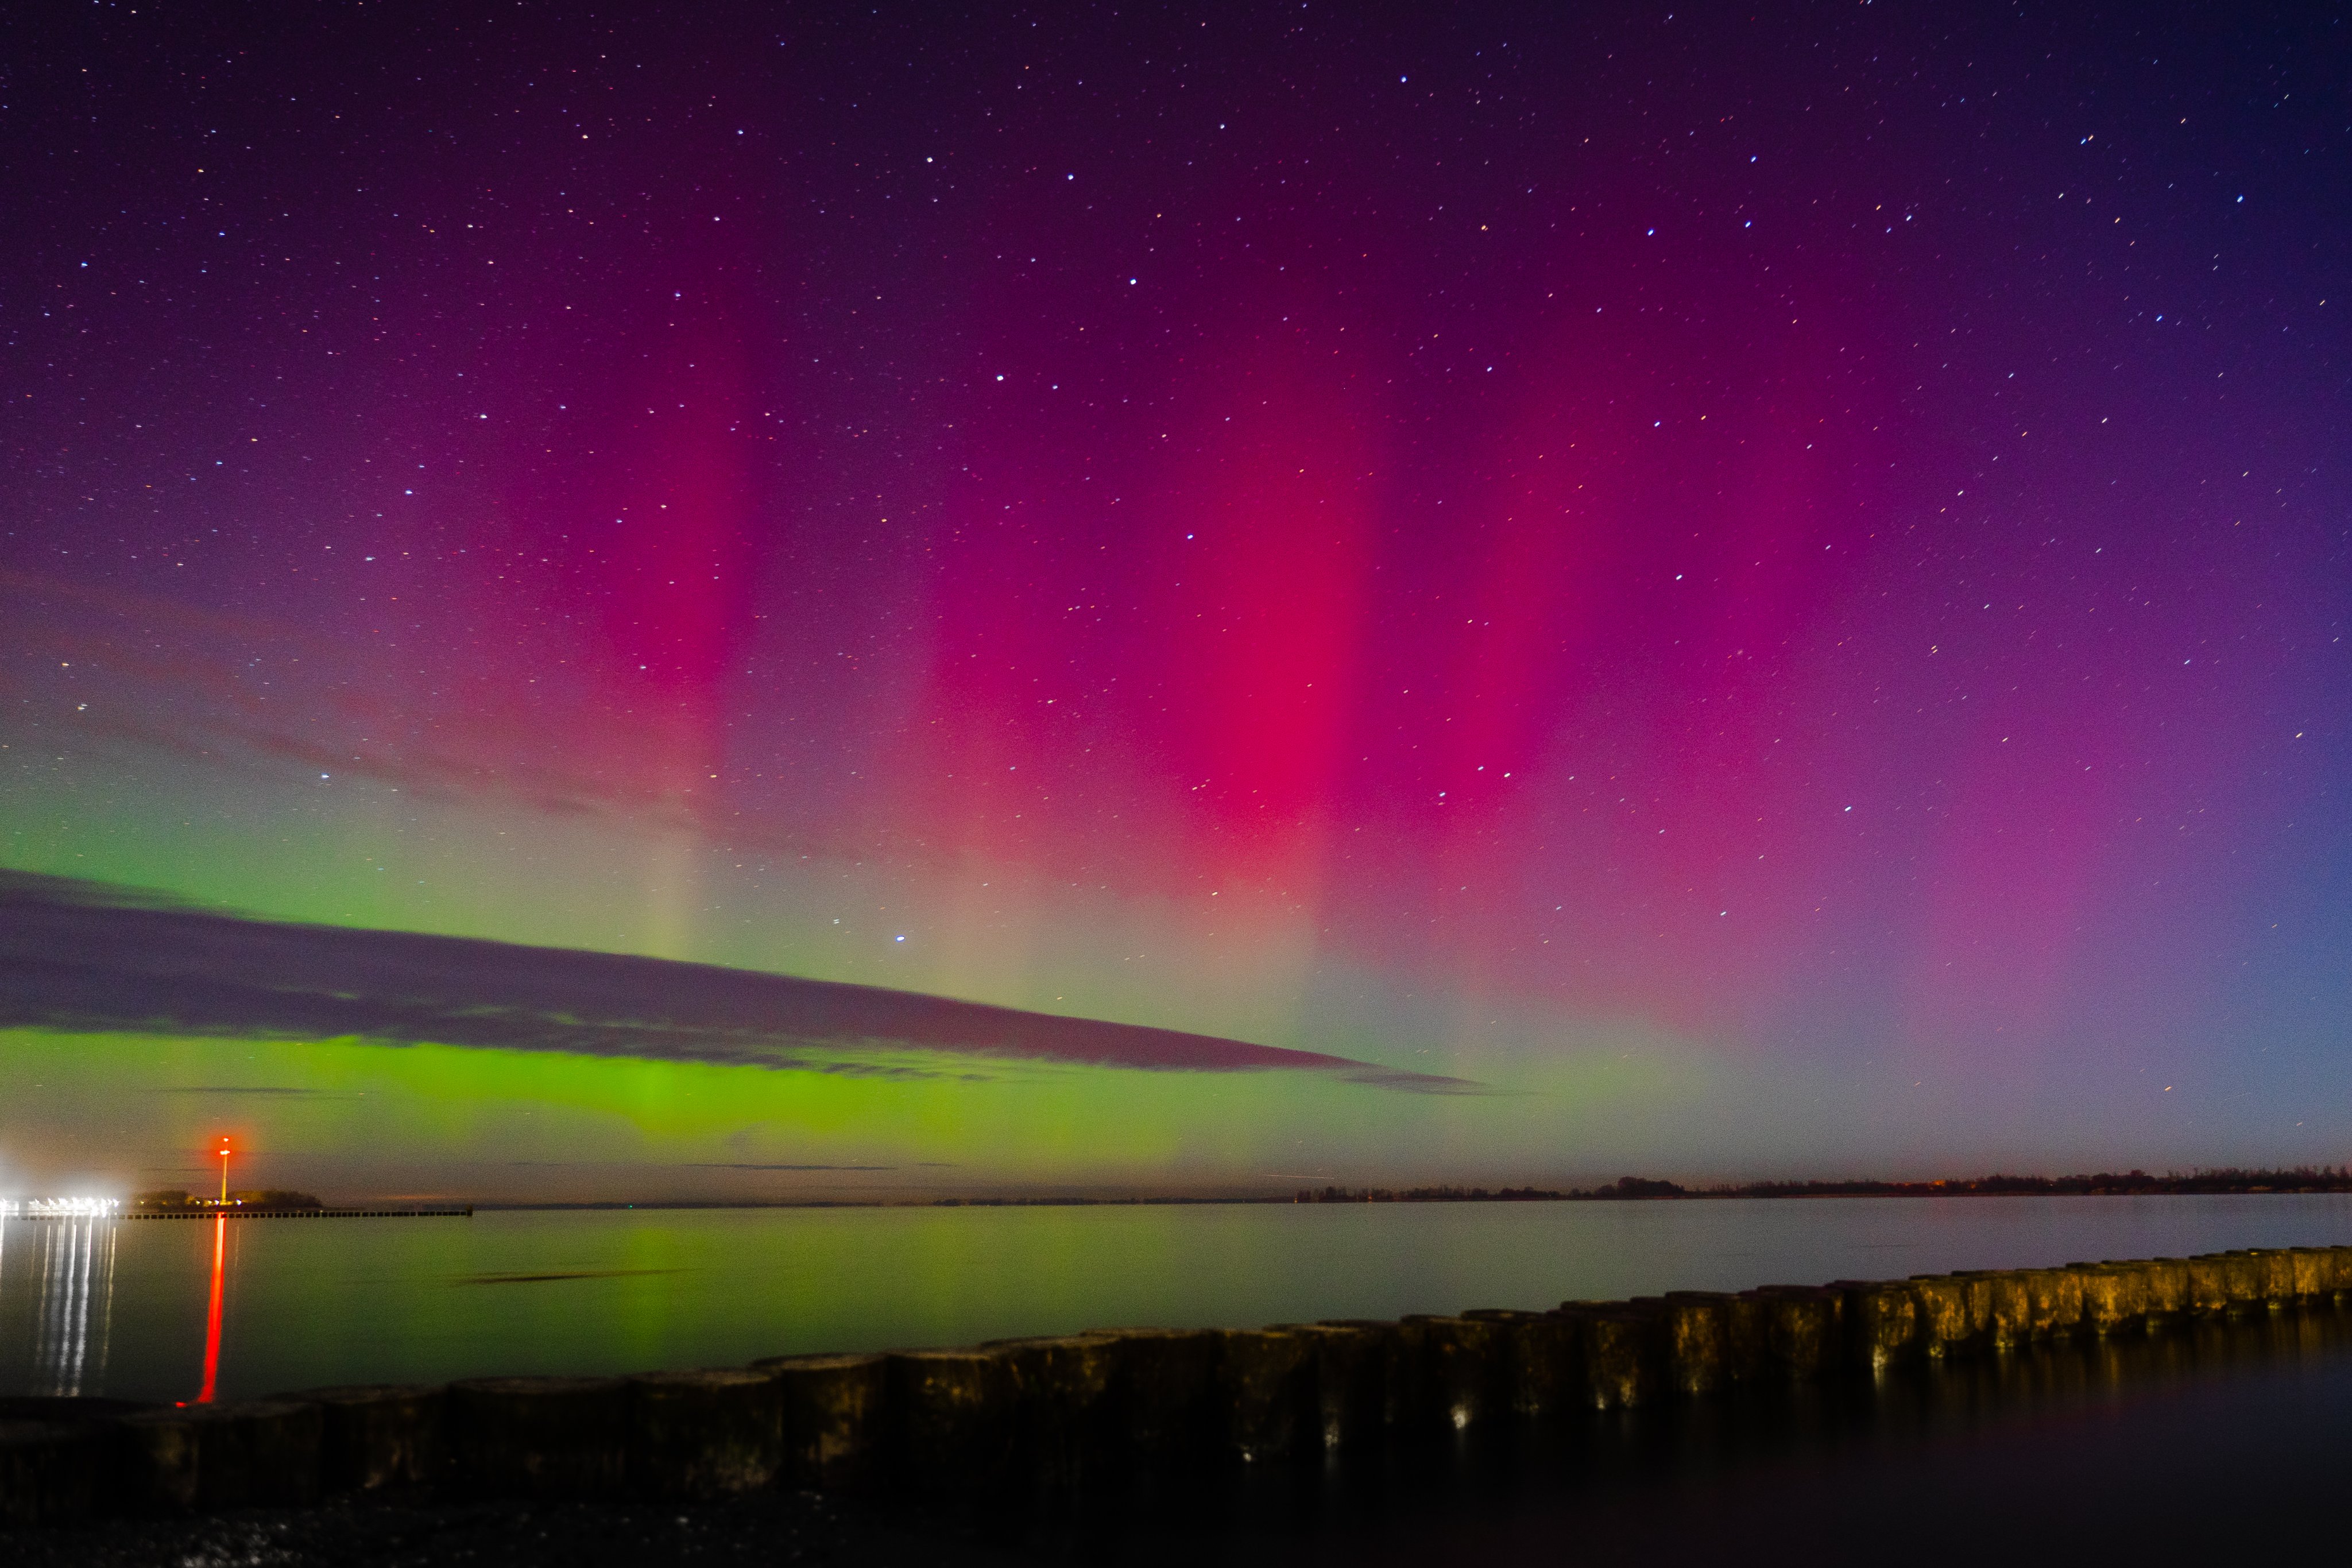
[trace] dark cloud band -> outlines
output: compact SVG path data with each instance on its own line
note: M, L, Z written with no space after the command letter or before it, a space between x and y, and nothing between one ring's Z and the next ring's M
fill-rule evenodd
M925 1067L874 1063L875 1054L918 1052L1168 1071L1308 1071L1393 1089L1429 1092L1475 1092L1469 1081L1392 1070L1352 1059L1139 1026L1066 1018L892 990L663 960L435 936L257 921L190 909L73 880L0 873L0 1024L88 1030L366 1040L851 1071L925 1072Z

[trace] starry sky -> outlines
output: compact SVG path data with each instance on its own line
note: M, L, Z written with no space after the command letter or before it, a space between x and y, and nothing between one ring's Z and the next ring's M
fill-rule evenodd
M1310 1051L1479 1084L1463 1095L1126 1070L819 1084L772 1072L756 1136L716 1111L688 1126L624 1064L364 1065L366 1047L13 1033L48 1095L0 1109L0 1166L60 1170L67 1143L153 1173L230 1123L287 1151L290 1175L371 1182L342 1105L369 1071L399 1076L423 1144L494 1166L535 1108L612 1167L861 1162L1034 1184L1873 1175L2341 1160L2352 1140L2352 26L2341 10L1874 4L1786 6L838 6L58 5L13 22L1 111L0 862L267 917L693 960ZM176 1097L121 1111L169 1061Z

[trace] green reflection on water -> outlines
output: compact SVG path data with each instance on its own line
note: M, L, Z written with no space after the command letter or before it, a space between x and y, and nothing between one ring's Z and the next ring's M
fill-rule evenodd
M1675 1289L1736 1290L1770 1280L1813 1281L2352 1239L2352 1197L2279 1196L2211 1199L2009 1199L1783 1202L537 1211L485 1211L469 1219L234 1222L229 1227L219 1393L225 1399L331 1382L431 1380L496 1372L611 1372L740 1362L789 1352L939 1344L1119 1324L1231 1324L1495 1306L1545 1307L1570 1297L1616 1298ZM107 1350L100 1391L187 1399L200 1384L213 1226L149 1220L114 1225L106 1291L83 1294L85 1339ZM0 1393L25 1388L41 1370L24 1358L62 1336L37 1332L64 1295L43 1272L44 1243L59 1233L22 1220L7 1224L0 1266Z

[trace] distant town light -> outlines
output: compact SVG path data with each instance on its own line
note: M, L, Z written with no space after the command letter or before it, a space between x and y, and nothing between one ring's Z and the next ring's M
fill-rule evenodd
M0 1198L0 1218L103 1218L111 1216L121 1208L121 1199L100 1197L63 1197L16 1199Z

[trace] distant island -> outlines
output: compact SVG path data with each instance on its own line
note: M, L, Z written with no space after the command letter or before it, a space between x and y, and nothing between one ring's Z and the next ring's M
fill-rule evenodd
M192 1194L184 1189L163 1188L134 1193L128 1207L136 1212L214 1210L226 1207L279 1211L324 1208L324 1203L316 1196L289 1189L261 1189L232 1191L225 1200Z
M2352 1192L2352 1166L2283 1169L2216 1168L2155 1176L2142 1170L2053 1176L1991 1175L1973 1178L1906 1182L1864 1179L1777 1181L1688 1186L1667 1180L1626 1176L1595 1188L1556 1190L1530 1187L1454 1187L1300 1189L1290 1201L1297 1203L1579 1201L1615 1201L1646 1199L1782 1198L1874 1197L1916 1197L2037 1196L2158 1196Z

